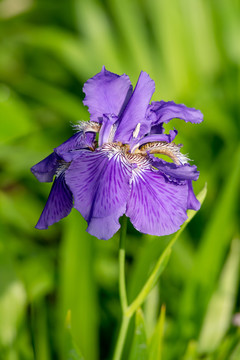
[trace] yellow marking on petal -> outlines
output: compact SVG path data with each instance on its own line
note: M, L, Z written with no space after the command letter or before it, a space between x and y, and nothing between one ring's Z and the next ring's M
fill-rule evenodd
M160 154L165 155L172 159L173 160L175 164L180 165L186 163L187 163L188 159L185 155L181 154L180 149L183 145L176 145L175 143L159 142L150 142L152 143L147 143L135 150L135 154L147 155L147 153L154 154Z

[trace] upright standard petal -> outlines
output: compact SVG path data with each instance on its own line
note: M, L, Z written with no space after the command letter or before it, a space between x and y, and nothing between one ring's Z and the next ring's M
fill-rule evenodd
M115 134L114 141L120 141L126 143L128 143L132 137L135 138L139 138L145 135L150 131L151 123L146 116L146 111L151 98L155 90L155 83L149 76L146 72L141 72L137 83L133 93L130 99L119 120L119 124Z
M54 152L48 156L38 163L31 168L31 171L40 182L52 182L55 174L59 165L59 160L61 160L61 158Z
M149 106L147 112L147 116L151 121L153 126L163 123L167 123L174 118L178 118L184 120L185 122L198 123L203 122L203 115L200 110L193 108L189 108L183 104L176 104L172 101L167 102L163 101L152 102Z
M125 213L127 197L129 192L129 180L131 176L131 168L124 158L120 148L111 144L107 144L100 149L93 152L82 152L81 156L72 162L66 174L66 181L72 191L74 198L74 206L83 216L89 225L87 231L91 234L102 239L108 239L112 237L115 232L119 229L120 225L118 219Z
M70 213L73 206L73 198L71 192L66 184L64 176L64 171L57 177L56 177L52 186L50 194L46 204L37 224L36 228L41 230L46 229L51 225L65 217Z
M159 172L155 171L149 167L144 169L136 168L133 172L130 196L128 200L126 214L130 219L135 228L139 231L147 234L160 236L170 234L178 230L179 228L187 218L186 211L187 207L188 189L186 182L181 185L170 182Z
M108 71L103 67L100 73L96 74L94 77L90 79L84 84L83 91L86 95L83 101L84 105L88 106L91 121L100 122L101 124L103 114L113 114L118 116L128 101L132 93L132 86L130 80L128 76L124 74L120 76L116 74L112 73Z

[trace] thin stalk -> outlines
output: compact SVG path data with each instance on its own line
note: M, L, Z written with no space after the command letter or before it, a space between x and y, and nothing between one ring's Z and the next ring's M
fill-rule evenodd
M188 218L177 233L173 237L161 255L156 264L148 279L142 289L137 296L133 302L128 306L126 290L125 279L125 243L127 223L127 219L124 215L121 230L119 248L119 285L120 299L122 311L122 321L116 346L114 355L112 360L121 360L121 357L126 336L129 324L131 318L144 301L151 290L158 280L162 272L165 268L167 264L174 244L187 225L197 212L193 210L190 210L186 213L188 214ZM201 204L202 204L205 198L207 191L206 185L202 190L197 197Z
M125 273L125 246L126 242L125 237L126 239L127 223L127 217L123 215L123 219L121 229L119 247L119 286L120 302L123 315L128 305L127 304L127 294L126 290Z
M123 316L121 325L120 329L116 346L115 351L113 358L113 360L120 360L121 358L122 353L125 340L126 337L129 324L131 318L126 316Z
M126 286L125 279L125 249L127 225L127 217L123 216L120 236L119 249L119 287L120 301L122 312L122 321L118 337L114 355L112 360L120 360L122 353L124 344L128 329L129 323L131 317L126 316L126 311L128 307L127 298Z

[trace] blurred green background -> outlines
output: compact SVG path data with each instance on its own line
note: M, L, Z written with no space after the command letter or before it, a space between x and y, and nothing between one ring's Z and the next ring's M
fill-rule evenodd
M235 360L240 358L239 305L239 244L238 240L240 153L239 138L240 1L209 0L102 0L0 0L0 360L31 360L68 359L64 353L67 341L64 328L67 311L71 310L73 337L87 360L110 359L116 338L121 314L118 296L118 233L110 241L100 241L85 233L86 224L75 210L65 219L43 232L34 228L48 196L51 184L40 184L30 172L29 168L46 156L56 147L72 135L71 122L90 119L87 110L82 104L82 87L84 82L101 70L103 64L109 70L118 74L127 73L134 85L141 70L147 71L154 80L157 88L152 100L172 100L203 111L205 121L198 126L174 119L167 128L176 127L179 132L176 142L184 144L183 152L189 154L200 171L200 180L194 185L196 194L208 182L208 194L203 206L175 245L171 259L159 283L150 294L144 307L147 338L151 337L162 304L166 305L163 345L161 351L162 360L187 360L202 359ZM169 237L159 238L140 234L129 225L127 244L127 271L128 293L130 300L137 294L156 260L166 245ZM123 359L128 358L132 335L130 329Z

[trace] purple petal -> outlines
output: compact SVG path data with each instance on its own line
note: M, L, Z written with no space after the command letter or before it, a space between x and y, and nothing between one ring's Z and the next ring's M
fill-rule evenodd
M150 135L151 134L163 134L165 130L162 123L151 127Z
M171 130L170 129L169 134L151 134L146 136L139 140L136 139L135 141L130 141L130 146L131 150L132 150L137 147L139 147L147 143L156 142L165 142L169 143L173 141L178 133L177 130Z
M123 215L126 209L126 205L129 188L129 181L131 174L131 167L124 161L119 149L111 148L110 145L107 145L100 150L93 152L83 152L79 158L73 161L66 173L66 181L72 191L74 198L74 206L83 216L89 225L87 231L91 234L102 239L108 239L112 237L115 232L119 229L120 225L118 221L119 217Z
M130 196L127 205L127 210L126 214L130 219L133 225L138 231L152 235L168 235L178 230L180 226L187 218L186 214L188 193L188 185L185 183L181 185L177 185L166 180L159 172L147 168L143 170L137 169L133 171L133 175Z
M187 205L188 209L191 209L197 211L200 209L201 205L201 204L196 197L193 190L192 181L190 180L188 180L188 196Z
M101 146L105 143L112 142L113 139L111 138L114 131L113 128L114 128L114 124L117 122L118 118L117 116L110 114L103 114L103 118L101 128L99 134L99 136L98 145Z
M153 156L151 156L151 158L153 162L153 166L160 170L160 171L166 175L176 179L183 180L197 180L199 176L199 172L197 171L197 167L194 165L185 164L183 165L177 165L173 163L169 163L159 158L157 158Z
M172 101L167 102L163 101L153 102L149 105L147 112L147 116L151 121L153 126L160 124L164 122L166 123L174 118L178 118L183 120L186 122L199 123L203 121L203 115L200 110L193 108L189 108L183 104L176 104Z
M59 163L60 157L56 154L53 152L48 156L44 159L35 165L31 168L31 171L40 182L52 182L57 169L59 165Z
M93 147L94 142L95 138L95 133L93 132L86 132L80 131L75 134L62 144L54 149L55 152L63 159L68 162L69 162L73 159L76 154L76 151L79 150Z
M122 76L112 73L108 71L103 67L100 73L96 74L95 76L90 79L84 84L83 91L86 95L84 102L83 100L84 105L88 106L91 121L100 122L102 121L102 117L104 113L108 113L118 115L126 104L131 95L132 91L132 86L128 76L124 74Z
M64 177L64 173L62 173L57 177L56 177L52 186L50 194L46 204L42 213L36 226L37 229L47 229L51 225L65 217L70 213L73 206L73 200L71 192L66 184Z
M146 72L141 72L137 83L133 93L119 121L119 125L116 132L114 139L116 141L120 141L126 143L130 140L132 136L138 138L142 137L150 131L151 122L145 116L147 108L153 93L155 89L155 83L149 76ZM134 131L138 126L139 128L138 134L133 135Z
M89 223L89 225L86 231L99 239L107 240L111 238L118 231L120 227L119 221L118 220L119 216L124 215L122 214L118 216L114 215L110 215L103 218L97 217L92 217Z

